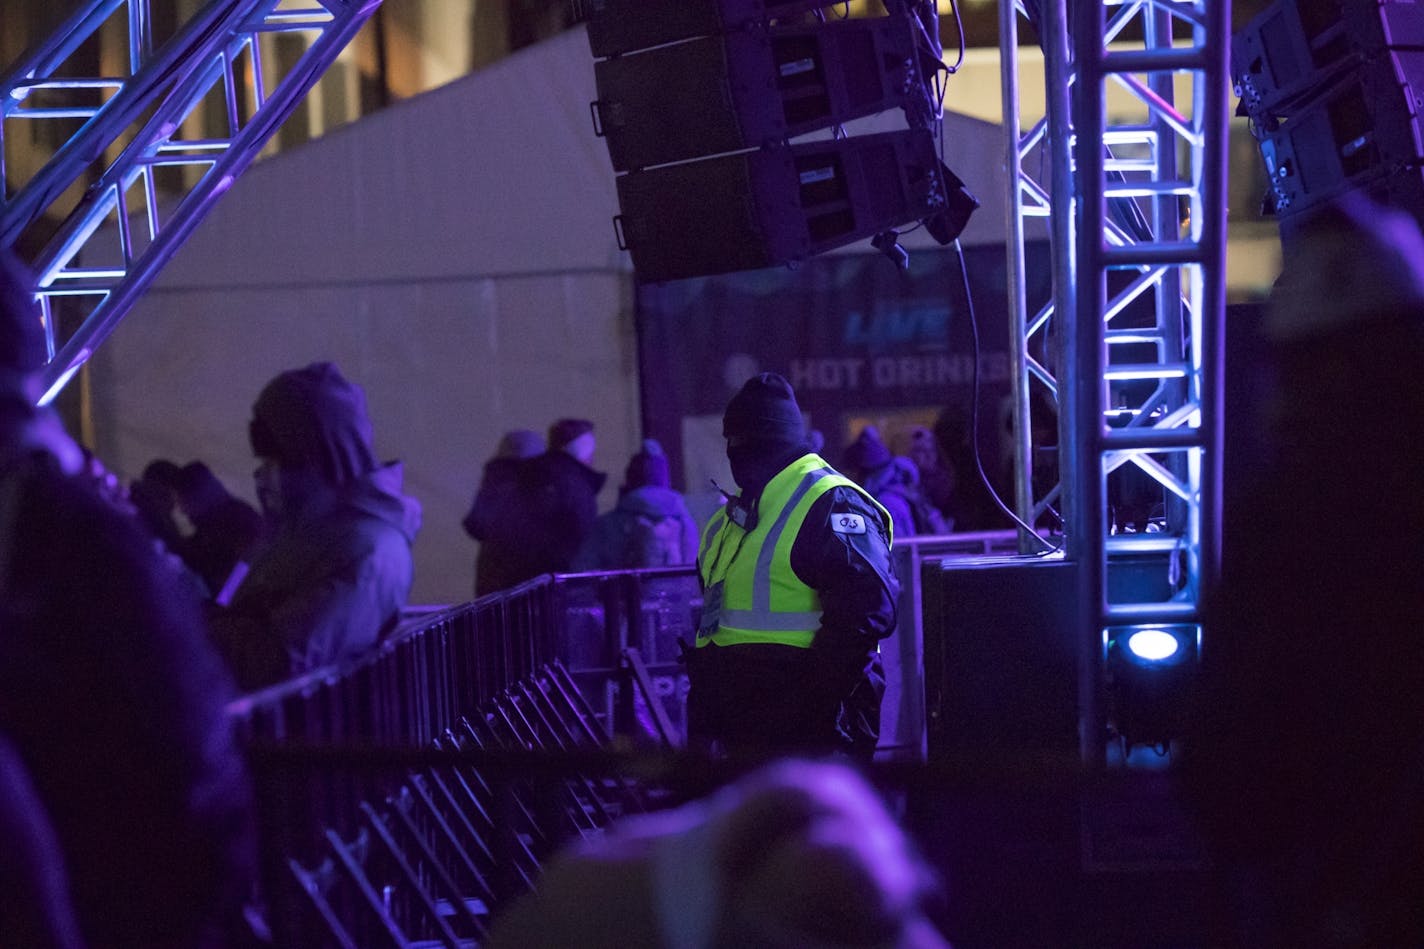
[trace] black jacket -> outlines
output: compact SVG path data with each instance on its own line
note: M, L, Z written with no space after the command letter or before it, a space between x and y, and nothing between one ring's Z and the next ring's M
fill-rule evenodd
M607 477L562 450L552 449L525 462L520 471L522 491L524 538L520 546L526 555L524 570L530 572L520 580L546 573L570 572L575 556L592 530L597 514L597 496Z
M694 650L688 664L693 689L689 696L689 731L693 741L719 741L729 748L753 751L846 751L866 759L873 754L879 731L879 709L885 683L877 643L894 632L899 586L890 553L890 533L883 513L860 491L849 486L829 489L811 507L791 548L790 563L797 576L819 594L823 610L821 624L809 649L773 644L710 645ZM862 533L842 533L833 528L833 519L842 514L858 514L869 528ZM776 512L758 511L758 518L774 517Z
M509 588L537 574L537 567L524 546L525 516L520 474L526 460L512 457L493 457L485 464L480 485L462 524L466 533L479 543L475 569L475 593L477 597Z

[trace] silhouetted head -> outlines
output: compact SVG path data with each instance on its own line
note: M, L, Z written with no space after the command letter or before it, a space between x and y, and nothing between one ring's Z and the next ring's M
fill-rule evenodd
M941 885L865 779L844 764L784 760L754 772L708 797L672 810L624 818L609 827L604 836L569 847L550 862L539 887L496 921L487 944L492 948L579 945L594 949L713 946L813 949L947 949L948 944L928 919L927 908L939 898Z
M177 464L167 459L160 458L152 461L145 467L141 475L141 480L157 485L161 485L175 490L179 480L181 469Z
M372 444L372 430L363 389L345 378L333 363L314 363L303 368L281 373L264 387L254 404L249 430L253 453L263 462L256 474L258 495L268 513L278 515L319 487L336 488L360 479L378 466Z
M781 466L797 454L808 450L806 425L789 381L777 373L763 372L749 379L727 404L723 420L723 433L727 440L727 453L733 476L744 492L757 492Z
M179 470L176 483L179 505L190 518L200 517L220 504L231 496L225 487L207 465L200 461L192 461Z
M560 450L566 452L585 464L589 464L592 460L596 445L593 423L589 420L572 418L563 418L552 424L548 432L548 445L550 450Z
M529 458L542 453L545 449L544 439L535 431L527 429L514 429L506 432L502 437L496 450L495 457L513 459Z
M914 462L921 472L927 471L942 466L937 439L931 430L923 426L917 426L910 431L906 455Z
M667 488L671 485L669 462L659 442L654 439L644 439L640 451L632 456L625 471L623 490L627 491L650 486Z
M877 471L890 463L893 457L889 448L881 439L875 426L866 426L846 449L844 455L844 461L847 475L854 480L862 480L871 473Z

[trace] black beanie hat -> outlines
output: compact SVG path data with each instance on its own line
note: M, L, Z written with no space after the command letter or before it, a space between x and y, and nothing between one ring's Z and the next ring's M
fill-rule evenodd
M803 442L806 437L806 429L802 415L789 382L778 373L760 373L748 380L729 402L724 414L723 427L724 437L740 437L757 441L794 444Z
M878 431L874 426L866 426L855 440L846 448L845 459L848 466L863 472L875 471L892 461L892 455L889 449L880 438Z
M547 440L549 449L560 449L587 433L594 431L594 425L590 420L571 418L562 418L553 423L548 429Z
M632 456L625 471L624 488L630 490L646 486L671 487L669 462L659 442L654 439L644 439L640 451Z

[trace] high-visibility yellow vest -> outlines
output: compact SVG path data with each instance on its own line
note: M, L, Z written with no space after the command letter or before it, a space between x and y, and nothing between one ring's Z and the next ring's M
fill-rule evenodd
M790 565L791 550L810 508L827 490L844 485L855 489L881 511L889 530L890 517L863 489L834 470L816 454L805 454L773 477L759 497L757 522L749 533L728 518L726 509L718 510L703 531L698 562L704 588L710 595L720 585L721 602L715 631L707 627L699 630L695 646L767 643L809 648L821 621L822 606L818 593L798 578Z

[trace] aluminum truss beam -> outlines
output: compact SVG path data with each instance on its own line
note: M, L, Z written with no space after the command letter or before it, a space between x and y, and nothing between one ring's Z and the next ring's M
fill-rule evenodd
M153 50L148 0L91 0L0 78L0 137L7 124L22 121L85 120L39 171L12 194L0 194L0 247L12 246L44 216L62 221L32 262L37 300L49 351L42 402L52 398L113 330L209 210L233 184L379 5L381 0L210 0L158 49ZM72 78L64 68L68 58L121 9L126 7L129 73L119 77ZM299 32L309 39L305 52L288 68L280 70L266 36ZM58 339L58 300L77 310L78 328L65 340ZM92 179L73 209L64 208L65 193ZM99 252L99 235L117 236L117 250Z
M1081 564L1078 624L1083 657L1098 657L1080 664L1080 730L1084 762L1101 765L1105 756L1104 670L1109 632L1168 625L1185 627L1200 640L1200 596L1219 570L1226 225L1225 191L1228 123L1230 0L1083 0L1077 4L1038 3L1036 22L1044 48L1047 115L1022 132L1018 111L1017 16L1008 3L1001 7L1001 44L1009 178L1011 339L1021 341L1014 356L1017 511L1031 524L1045 502L1031 497L1029 395L1035 385L1058 401L1060 458L1067 555ZM1162 492L1160 532L1140 533L1114 521L1108 506L1108 476L1128 469L1150 478ZM1035 315L1025 312L1022 261L1023 218L1050 217L1054 274L1054 301ZM1110 561L1155 550L1170 556L1170 593L1154 598L1109 597L1107 580ZM1046 187L1027 174L1024 157L1038 147L1047 147L1052 180ZM1053 325L1060 358L1047 361L1043 337Z

